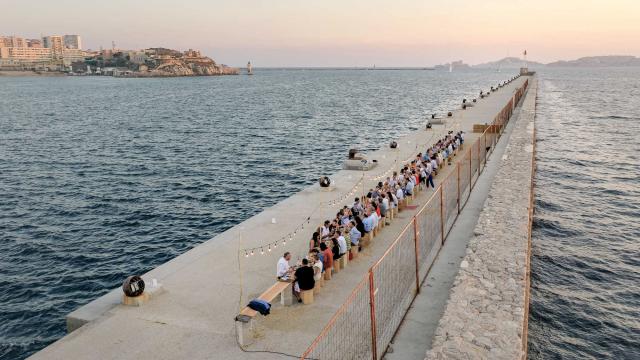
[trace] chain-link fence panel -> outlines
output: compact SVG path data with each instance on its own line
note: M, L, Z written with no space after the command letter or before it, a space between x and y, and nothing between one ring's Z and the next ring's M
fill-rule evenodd
M416 293L416 271L414 229L413 219L379 261L372 267L374 288L376 333L377 339L377 356L381 358L402 320Z
M346 301L337 312L303 355L301 359L333 360L352 359L372 359L372 340L371 313L369 278L368 273L354 290Z

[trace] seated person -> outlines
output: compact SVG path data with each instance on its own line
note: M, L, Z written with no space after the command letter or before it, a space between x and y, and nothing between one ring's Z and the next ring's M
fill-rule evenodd
M350 227L350 238L352 246L359 246L359 241L362 236L362 233L357 229L355 221L352 221Z
M336 233L331 240L332 245L332 249L333 259L334 261L340 259L340 258L342 255L340 252L340 247L337 240L338 234Z
M340 257L344 256L347 252L348 247L347 244L346 239L343 235L343 231L341 228L338 234L337 241L339 248L339 257Z
M290 269L289 261L291 260L291 256L290 252L285 252L283 256L279 260L277 264L277 278L280 279L284 280L288 279L291 272L291 267Z
M309 266L309 262L306 258L302 260L302 265L295 271L294 275L296 281L294 287L294 293L299 302L303 302L300 296L301 291L311 290L315 287L314 272L313 268Z
M405 192L407 196L413 195L413 191L414 187L413 179L409 179L405 187Z
M324 242L323 241L320 245L320 247L321 253L323 257L323 268L326 272L330 272L332 270L333 264L333 255L332 251L328 249L328 248Z
M321 260L319 258L317 252L316 253L311 255L310 259L312 260L309 262L313 264L314 276L314 280L317 281L321 280L323 269L323 264Z

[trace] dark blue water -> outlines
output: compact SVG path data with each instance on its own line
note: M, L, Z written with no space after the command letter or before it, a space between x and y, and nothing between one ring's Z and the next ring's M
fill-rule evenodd
M536 205L533 234L532 283L529 325L529 359L640 359L640 179L640 68L628 69L569 69L541 71L538 111L536 122L538 139L537 148Z
M264 70L253 76L160 79L66 78L0 78L0 359L21 359L65 335L65 314L118 286L130 273L143 273L205 241L325 175L337 171L349 148L374 149L413 129L424 126L426 114L441 113L458 106L463 97L470 98L514 74L483 71L449 73L430 71L338 71Z

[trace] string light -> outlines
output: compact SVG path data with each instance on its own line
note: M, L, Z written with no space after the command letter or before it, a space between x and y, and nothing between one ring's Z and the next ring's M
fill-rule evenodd
M334 199L320 203L320 204L299 226L295 228L293 232L286 235L268 244L263 244L258 247L242 249L245 253L245 258L256 255L254 254L259 248L261 256L265 254L264 247L266 245L268 253L271 253L272 248L276 249L281 240L282 246L286 246L287 241L293 241L298 232L304 229L304 223L310 224L311 216L324 204L329 206L333 206L345 201L350 197L358 193L358 189L362 184L364 190L365 175L364 174L352 188L339 195ZM375 175L369 176L368 175L367 180L372 181L378 181L384 178L393 172L394 167L398 166L400 153L398 152L394 161L388 169ZM427 146L436 134L434 133L429 140L423 144L419 144L415 142L417 148ZM412 160L416 156L412 155L405 160L400 162L404 165ZM411 144L410 139L406 143ZM351 180L351 175L348 176ZM382 157L386 159L385 155Z

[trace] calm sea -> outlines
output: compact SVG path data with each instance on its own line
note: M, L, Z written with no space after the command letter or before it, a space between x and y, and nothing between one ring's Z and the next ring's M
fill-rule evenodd
M536 210L533 233L532 284L529 332L530 359L640 359L640 68L628 69L556 69L542 71L538 101L537 134Z
M146 272L314 182L319 176L337 172L349 148L376 149L410 130L424 127L426 115L458 107L463 97L469 98L511 76L514 72L476 71L446 73L433 71L286 70L257 70L255 76L242 76L160 79L117 79L105 77L67 78L0 78L0 344L0 359L21 359L65 335L65 314L120 285L127 275Z
M0 359L21 359L65 335L64 315L121 284L125 276L150 270L314 182L321 175L335 173L349 148L376 149L405 132L424 126L426 114L441 113L513 74L508 72L476 71L447 73L427 71L294 70L259 70L255 76L159 79L67 78L0 78L0 338ZM532 265L532 298L529 337L531 359L640 358L640 257L639 234L640 69L556 69L541 71L538 119L538 165Z

